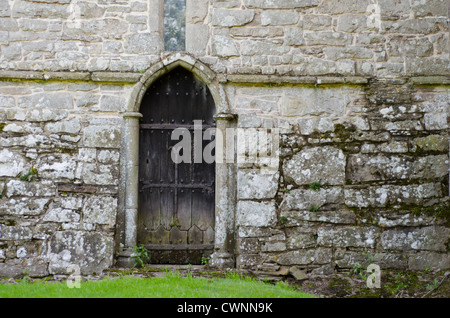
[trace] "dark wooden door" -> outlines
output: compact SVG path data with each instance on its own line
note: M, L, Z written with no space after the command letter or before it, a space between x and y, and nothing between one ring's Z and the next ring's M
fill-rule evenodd
M213 99L207 86L200 81L190 72L180 67L163 76L148 89L142 102L140 111L143 115L140 126L139 179L138 245L143 244L150 250L151 263L176 264L200 264L202 258L212 253L214 245L215 207L215 162L209 163L202 159L200 163L194 163L194 121L201 120L203 131L215 127L214 115L216 111ZM189 130L191 138L191 162L176 163L172 160L171 151L181 140L172 140L172 131L177 128L183 128ZM200 147L204 148L212 140L202 140Z

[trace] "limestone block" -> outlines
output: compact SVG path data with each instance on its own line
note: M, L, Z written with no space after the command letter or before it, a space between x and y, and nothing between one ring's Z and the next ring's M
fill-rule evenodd
M119 182L119 176L118 167L115 165L100 165L88 163L84 165L84 169L82 177L86 184L105 185L117 185Z
M429 269L433 270L437 270L446 269L450 268L450 254L446 253L424 252L421 252L413 254L409 257L408 264L408 268L411 270L420 271L429 270Z
M186 51L191 53L195 55L201 56L206 55L206 50L209 40L209 26L205 24L186 24ZM213 46L213 51L215 48L216 52L212 54L222 56L228 56L237 55L237 53L230 55L226 55L226 52L220 52L223 54L219 54L220 48ZM222 43L226 47L227 47L226 43ZM227 44L232 46L231 42ZM226 40L221 39L225 42Z
M252 40L245 40L240 43L240 53L243 55L282 55L288 53L290 50L290 48L286 46L275 44L269 42Z
M186 24L188 25L194 23L200 23L204 21L208 13L209 4L209 0L187 0L186 5Z
M58 121L64 119L68 116L68 112L65 110L45 108L39 109L30 109L26 114L26 120L32 122L39 122ZM11 112L10 117L11 119L16 118L22 118L23 115L20 111L16 112ZM17 119L22 120L24 119Z
M29 240L30 240L32 236L32 232L28 227L18 226L8 226L1 224L0 225L0 240L7 241Z
M83 210L83 218L84 222L96 224L104 224L112 226L115 224L118 202L116 198L105 196L106 197L98 196L92 196L86 200Z
M75 177L75 173L77 166L76 160L73 156L66 154L60 155L49 155L41 157L38 161L35 168L37 169L39 176L43 178L56 179L66 179L73 180Z
M238 10L220 9L216 9L213 16L212 23L215 26L227 27L240 26L244 25L252 21L254 18L255 13L254 10Z
M237 203L237 224L240 226L249 226L260 227L273 226L276 224L277 220L275 204L271 202L242 201L242 200Z
M303 8L308 7L317 6L319 2L318 0L279 0L275 1L271 0L245 0L244 3L246 7L252 8L275 9L288 9Z
M269 174L264 174L259 170L238 170L238 187L237 185L238 192L238 199L269 199L274 198L276 194L278 189L278 185L279 173Z
M289 227L301 226L307 222L315 222L337 224L352 224L356 221L356 217L354 213L350 211L343 210L333 211L319 211L315 212L303 211L281 211L281 216L285 216L287 220L284 226Z
M4 150L0 150L0 177L15 177L23 171L25 167L26 161L22 156L11 151L7 149L2 149Z
M308 14L303 17L303 27L305 30L309 30L316 31L326 30L331 27L332 19L332 17L328 15L320 15Z
M84 135L83 142L85 147L110 148L120 148L120 127L110 126L86 126L83 131Z
M80 132L81 128L81 124L79 119L75 119L73 120L61 121L53 123L49 123L45 125L45 130L51 133L62 133L73 134L77 134Z
M105 269L112 265L113 253L113 238L99 232L88 232L67 230L56 232L49 243L49 249L47 257L49 261L49 272L52 274L70 274L69 269L69 265L76 265L80 266L82 276L95 273L99 274Z
M13 97L7 96L0 96L0 107L14 107L15 105L15 99Z
M159 47L158 35L150 33L137 33L126 36L126 45L124 46L126 53L137 54L153 54L158 52L160 48Z
M369 5L373 2L369 0L324 0L318 8L318 12L323 13L339 14L346 13L364 13L368 11L367 9Z
M424 114L424 121L425 129L428 130L443 130L448 128L447 121L447 114L445 113L428 113Z
M349 98L347 95L346 91L338 87L336 88L331 88L321 89L306 87L298 87L294 88L286 89L280 105L281 105L280 110L282 116L288 116L323 115L325 114L342 115L346 106L349 102Z
M52 196L56 195L57 191L56 185L49 181L43 181L37 182L33 181L11 180L6 183L6 189L5 196L9 198L14 196L45 197Z
M430 136L416 138L411 141L412 147L411 151L416 151L418 150L426 152L429 151L446 152L450 151L449 150L448 136L438 135L428 135Z
M105 94L101 96L100 101L100 110L102 111L106 111L119 112L124 110L126 106L126 102L125 99L119 96L113 95L107 95Z
M272 11L263 11L261 14L261 25L265 26L272 25L285 25L296 24L299 20L299 14L295 11L281 11L276 10Z
M339 16L338 21L338 26L337 31L344 32L355 33L360 32L367 31L373 28L372 24L368 23L368 16L359 14L344 14Z
M325 146L326 147L312 148L307 148L294 155L291 159L285 160L283 164L283 168L285 180L291 181L299 185L306 184L310 184L314 182L318 182L323 185L339 185L345 183L345 167L346 163L345 156L342 151L336 148Z
M408 250L424 250L439 251L443 252L446 251L446 244L450 235L450 229L442 226L429 226L431 227L415 228L395 229L384 231L381 236L381 244L384 249L391 250L399 250L403 251Z
M362 208L371 207L383 207L396 204L423 204L423 200L442 196L440 184L428 183L423 184L398 186L396 185L368 186L363 188L351 187L344 188L345 204L350 207L358 207Z
M60 92L56 93L39 93L28 96L20 97L17 100L17 106L25 108L34 108L52 109L73 109L73 102L72 95L68 93Z
M235 41L229 37L225 36L215 35L217 36L212 36L212 54L215 55L222 57L226 57L237 56L239 55L239 53L237 45Z
M340 32L322 31L318 32L305 32L304 37L306 41L306 44L310 46L315 45L326 45L341 46L352 45L352 35L347 33Z
M45 222L49 222L66 223L78 222L80 221L80 217L79 213L69 209L57 208L52 208L54 209L49 209L45 215L42 220Z
M387 50L388 54L392 57L396 56L419 57L424 57L429 56L433 54L433 45L428 39L423 37L419 38L408 36L393 36L387 43Z
M343 203L343 190L340 188L328 188L326 189L322 188L316 191L311 189L297 189L291 190L285 194L282 202L279 207L284 211L291 210L309 210L310 206L315 206L320 209L323 205L338 204Z
M448 8L448 2L445 0L429 0L425 1L417 0L411 0L411 8L413 13L416 18L418 17L437 16L435 17L443 16L447 16Z
M10 6L8 0L0 0L0 17L9 17L11 15L11 11Z
M313 249L305 249L286 252L281 254L276 258L276 262L281 265L297 265L326 264L331 262L332 253L330 248L319 248Z
M45 210L47 205L50 200L47 198L38 198L22 197L17 198L13 198L6 200L0 201L0 215L2 214L16 216L37 216L42 214Z
M332 247L352 247L373 248L376 246L377 238L380 234L380 230L376 228L372 227L364 227L346 226L335 228L336 227L319 228L317 235L318 235L317 243L319 246Z
M69 6L71 0L63 0L47 1L43 0L38 2L38 1L17 0L12 7L12 17L17 18L25 17L57 19L57 18L61 18L65 19L69 17L70 13Z
M448 155L442 155L422 157L396 156L389 156L379 155L375 156L365 155L350 155L348 160L347 169L347 179L353 182L363 182L379 180L417 179L424 178L422 179L438 178L444 176L448 173Z

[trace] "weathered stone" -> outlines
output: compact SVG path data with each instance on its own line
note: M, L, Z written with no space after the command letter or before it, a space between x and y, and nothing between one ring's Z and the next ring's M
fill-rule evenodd
M83 211L84 221L89 223L100 224L104 224L112 226L114 225L117 211L117 199L110 197L93 196L86 200Z
M318 0L280 0L276 1L268 0L245 0L244 3L247 7L252 8L275 9L291 9L308 7L317 6L318 4Z
M281 217L285 217L286 219L284 226L288 227L293 226L300 226L306 222L318 222L322 223L343 224L352 224L356 221L356 217L354 213L350 211L319 211L315 212L305 211L297 211L281 211ZM306 209L308 209L312 206L310 206Z
M308 14L303 17L303 27L305 30L309 30L316 31L326 30L331 27L332 19L332 17L328 15L318 15Z
M377 238L380 233L379 229L372 227L361 227L348 226L344 227L339 227L335 228L327 227L319 228L317 235L318 235L317 243L319 246L330 247L356 247L373 248L376 246Z
M0 150L0 177L15 177L23 171L25 167L25 160L22 156L11 151L7 149L2 149L4 150Z
M430 136L416 138L412 142L413 147L412 151L431 151L444 152L448 152L449 148L448 138L446 136L438 135L428 135Z
M325 146L326 147L312 148L305 149L294 155L292 159L286 160L283 164L284 176L286 180L290 180L298 185L309 184L317 182L323 185L339 185L345 183L345 167L346 163L345 156L342 151L336 148Z
M105 185L117 185L119 182L119 175L117 166L113 165L108 165L84 164L83 179L86 184Z
M7 241L9 241L30 240L32 236L32 231L28 227L20 226L8 226L1 224L0 225L0 240Z
M80 217L79 213L69 209L57 208L53 208L55 209L49 209L43 218L44 223L45 222L50 222L67 223L78 222L80 221Z
M50 181L32 182L17 180L10 180L6 185L6 189L5 196L9 198L14 196L45 197L52 196L56 195L56 186Z
M212 37L212 50L214 55L217 55L223 57L238 56L239 52L236 44L234 40L229 37L225 36L221 36L217 35Z
M397 156L389 156L379 155L375 156L361 155L350 155L348 160L347 169L347 179L353 182L360 182L380 180L416 179L421 178L438 178L444 176L448 173L448 156L444 155L421 157Z
M281 254L276 258L276 262L281 265L300 265L321 264L325 264L331 262L332 253L330 248L315 248L317 249L298 250L286 252Z
M84 128L84 135L83 142L85 147L110 148L120 148L120 128L112 126L89 126Z
M101 233L95 233L76 231L57 231L49 242L49 250L48 254L49 264L49 272L54 275L57 274L72 274L69 271L69 266L74 265L79 265L82 275L91 275L95 273L99 274L105 269L112 265L113 245L113 239Z
M269 199L274 198L276 194L278 189L278 185L279 173L271 174L261 174L261 170L239 170L238 175L238 199Z
M299 18L299 14L295 11L263 11L261 14L261 25L265 26L268 25L286 25L295 24L298 22Z
M338 115L343 114L345 107L348 103L350 99L346 96L346 92L340 88L315 89L306 87L299 87L297 88L287 89L281 103L281 110L280 108L281 115L289 117L292 116L319 115L329 114Z
M25 119L32 122L38 122L57 121L61 120L67 117L68 114L66 110L52 109L47 108L44 108L40 109L31 109L26 113L26 117ZM11 113L11 119L16 118L19 116L22 118L22 113L18 112L14 112L16 113ZM24 119L20 119L18 120L22 120Z
M298 281L307 280L308 278L308 276L306 272L302 270L295 266L292 266L289 271L292 276Z
M228 27L245 25L253 20L255 14L253 10L236 10L220 9L216 9L214 12L212 24L215 26Z
M236 215L237 219L237 223L241 226L248 226L261 227L272 226L276 224L277 219L275 205L273 202L267 202L245 201L238 201Z
M36 168L40 177L52 179L64 179L73 180L75 177L75 173L77 165L76 161L74 157L70 155L62 154L63 155L55 156L51 155L40 158L36 166Z
M304 37L307 45L326 45L341 46L350 45L352 42L352 38L351 34L340 32L321 31L319 32L312 32L304 33Z
M34 216L41 215L45 210L48 203L50 199L46 198L36 198L21 197L17 198L12 198L8 200L0 201L0 214L10 215L17 216Z
M433 51L433 44L426 38L419 38L407 36L398 36L391 38L387 44L387 51L390 56L400 56L419 57L423 57L432 55Z
M350 207L357 207L361 208L370 207L384 207L392 204L421 204L424 200L441 196L440 184L425 183L424 184L399 186L395 185L369 186L362 188L350 187L344 188L345 204Z
M410 256L408 263L408 268L414 271L435 270L446 269L450 268L450 255L445 253L425 252L420 252Z
M58 109L73 109L73 101L72 96L68 93L56 93L48 94L50 93L42 94L34 94L30 96L23 97L19 97L17 103L19 107L30 108Z
M256 55L282 55L288 53L291 48L284 46L264 41L259 41L245 40L240 43L240 51L241 55L249 56Z
M395 229L384 231L381 236L381 245L384 249L391 250L399 250L403 251L408 250L417 250L446 251L446 246L448 239L450 236L450 231L448 228L440 226L430 226L432 227L397 229Z
M279 207L283 210L308 210L311 206L315 206L319 209L325 205L336 204L343 203L343 191L341 188L337 188L323 189L323 188L316 191L311 189L306 190L304 189L299 189L291 190L286 194L285 194L282 202Z
M63 121L62 121L54 123L50 123L46 124L45 128L48 132L55 133L60 133L77 134L79 133L81 129L81 125L80 120L76 119L73 120Z

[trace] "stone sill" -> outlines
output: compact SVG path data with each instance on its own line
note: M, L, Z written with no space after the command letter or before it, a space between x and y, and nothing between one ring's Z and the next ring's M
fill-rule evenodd
M106 83L114 83L133 84L139 82L143 75L142 73L130 72L53 72L31 71L0 70L0 80L18 80L55 81L88 81ZM265 75L224 75L219 77L220 83L265 84L274 84L278 85L289 84L306 84L315 85L338 84L350 84L361 85L368 84L371 78L359 76L349 76L345 77L335 76L287 76ZM409 79L412 84L419 85L450 85L450 76L417 76L415 77L403 78L406 83ZM389 80L394 80L399 78L389 78ZM379 79L384 80L384 78Z

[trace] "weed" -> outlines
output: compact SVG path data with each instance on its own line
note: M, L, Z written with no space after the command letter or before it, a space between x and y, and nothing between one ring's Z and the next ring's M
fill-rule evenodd
M430 292L436 289L439 285L439 280L436 278L435 277L433 281L429 286L428 284L426 288L428 292Z
M210 257L202 257L201 262L202 265L206 265L206 267L209 263L210 259Z
M32 181L38 174L38 172L36 168L32 167L26 174L20 177L21 180L24 181Z
M309 211L312 212L317 212L319 208L318 206L313 205L309 207Z
M148 251L144 246L145 245L142 245L138 246L134 246L133 249L134 252L132 256L135 260L135 264L132 266L140 268L144 267L146 262L149 260L149 256Z
M280 219L281 224L286 224L288 222L288 218L285 216L281 216Z
M317 191L321 189L321 184L317 182L312 182L309 186L309 188L315 191Z

